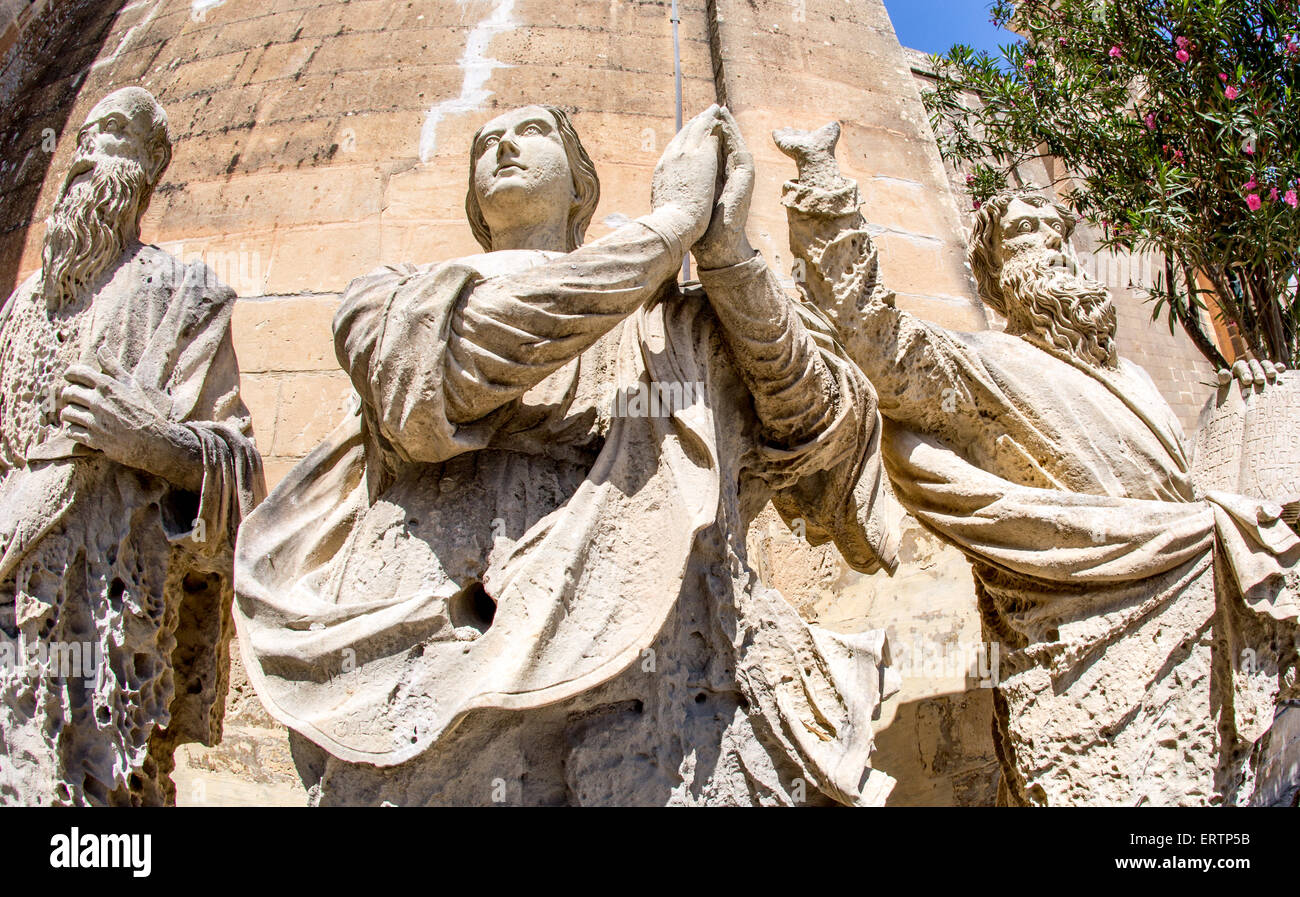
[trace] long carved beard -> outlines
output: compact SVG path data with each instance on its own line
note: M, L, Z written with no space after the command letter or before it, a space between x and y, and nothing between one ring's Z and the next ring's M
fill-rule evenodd
M101 159L96 162L91 178L67 188L56 204L48 220L43 252L43 283L45 299L53 306L60 306L82 294L118 260L135 231L147 187L147 177L142 167L130 160Z
M1001 274L1001 285L1008 310L1008 330L1042 347L1068 352L1086 362L1100 367L1115 368L1118 362L1115 340L1117 321L1112 298L1107 288L1099 282L1051 264L1051 257L1039 254L1025 254L1011 257L1004 265Z

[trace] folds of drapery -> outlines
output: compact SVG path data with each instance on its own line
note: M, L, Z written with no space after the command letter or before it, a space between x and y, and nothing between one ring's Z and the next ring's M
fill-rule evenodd
M1238 606L1267 619L1294 625L1297 618L1295 563L1300 560L1300 540L1265 502L1221 493L1209 493L1202 502L1171 502L1128 499L1019 486L973 466L938 441L895 424L885 424L884 459L900 499L918 520L964 552L976 565L978 579L1029 652L1039 656L1056 678L1069 677L1076 664L1186 588L1180 582L1197 569L1208 575L1216 557L1223 559L1218 580L1228 588L1218 598L1218 613L1235 613ZM1262 660L1232 673L1237 732L1248 742L1260 737L1271 722L1271 699L1278 693L1275 670Z
M168 537L193 549L195 556L222 557L228 567L239 523L266 494L260 455L253 444L250 419L239 394L239 373L230 331L235 295L228 287L220 287L204 264L185 265L173 290L144 291L129 301L108 305L111 313L100 315L83 356L90 364L98 353L110 353L155 403L160 416L193 432L202 447L203 476L197 515L191 519L163 519ZM9 471L1 487L0 502L7 520L0 527L0 582L9 576L26 551L74 505L77 459L93 454L59 433L33 452L33 460L24 468ZM79 482L80 488L94 490L95 483Z
M238 526L265 493L261 462L251 437L251 421L242 400L229 323L236 297L201 264L181 265L156 247L141 247L94 300L94 327L85 337L80 360L90 364L106 357L116 361L149 396L161 417L192 432L201 447L202 481L197 497L132 466L113 463L58 433L36 447L23 466L6 471L0 492L0 581L11 583L20 640L44 639L92 639L101 661L93 694L77 692L62 678L35 684L36 713L18 725L58 734L42 748L69 765L58 772L79 802L85 776L147 801L164 800L165 769L142 772L138 790L129 775L141 771L152 748L169 757L172 746L192 741L213 744L219 739L228 677L232 554ZM171 652L170 656L141 655L124 667L115 654L149 648ZM88 632L80 622L91 613L96 624ZM76 745L93 747L79 755Z
M1231 565L1237 587L1253 610L1280 620L1296 618L1295 595L1287 588L1291 566L1300 558L1300 540L1276 514L1268 514L1268 502L1213 492L1202 502L1169 502L1097 496L1017 485L973 466L937 441L900 426L887 424L884 457L899 496L916 517L960 547L971 558L1016 574L1050 582L1080 584L1132 582L1168 572L1208 553L1217 543Z
M295 469L244 525L236 563L236 616L251 679L272 715L343 760L391 766L420 755L475 708L525 709L565 699L609 680L637 660L660 631L676 599L701 533L719 523L720 507L735 518L743 454L737 436L753 429L721 383L734 387L705 304L671 299L636 311L623 328L613 377L620 391L654 383L699 383L704 398L662 416L616 416L594 463L576 492L519 538L510 551L492 555L482 584L497 606L490 628L471 642L438 640L448 597L422 587L361 595L339 592L337 571L352 549L351 539L373 505L368 469L382 440L406 459L440 460L483 447L509 450L509 404L465 425L451 422L443 376L470 367L449 352L473 353L473 337L463 325L452 340L453 312L476 286L472 272L454 263L433 269L384 272L355 284L336 321L336 346L363 399L363 407ZM808 770L809 781L848 802L880 802L888 789L884 777L869 774L871 719L883 692L884 643L814 633L780 597L729 571L735 595L722 611L739 653L738 678L774 734ZM823 500L838 534L879 513L864 503L879 497L879 476L857 491L846 479L863 471L862 459L846 460L845 490ZM844 416L837 436L857 450L878 438L871 413ZM379 357L391 332L415 333L420 371L399 371L402 348ZM492 383L464 376L476 391L519 394L503 370ZM422 322L394 332L394 308L410 301ZM531 333L552 326L535 310L514 320ZM864 551L877 549L888 530L858 536ZM824 446L837 457L849 452L838 444ZM843 372L846 396L855 394Z

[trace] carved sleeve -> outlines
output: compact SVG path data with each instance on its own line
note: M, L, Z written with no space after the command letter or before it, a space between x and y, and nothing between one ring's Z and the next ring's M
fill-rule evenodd
M878 394L880 410L886 417L905 423L918 423L955 407L970 407L966 374L955 358L971 354L943 329L894 307L894 296L881 281L878 254L859 209L859 195L854 181L838 176L828 187L789 181L782 192L789 223L791 248L797 260L795 274L801 293L833 321L851 358L864 371Z
M453 423L469 423L514 400L580 354L655 295L673 278L682 258L657 231L635 223L567 255L519 273L484 280L466 293L450 324L444 386L448 419Z
M752 396L764 439L755 452L761 461L756 472L772 491L772 501L788 524L800 519L805 537L816 546L832 539L850 565L863 573L896 566L896 509L881 467L879 448L880 422L874 390L863 374L846 356L830 322L811 305L790 301L761 257L728 268L699 273L720 322L726 344Z
M251 417L240 395L240 375L230 329L230 311L235 301L234 292L224 287L197 307L214 309L210 316L191 321L196 337L188 348L205 353L206 363L185 363L191 352L182 350L174 375L183 375L185 380L174 380L173 399L196 393L198 398L174 402L173 409L189 408L179 422L196 436L201 449L203 474L195 520L176 520L181 529L202 527L202 538L192 537L202 553L223 555L232 549L239 525L265 496L266 491L261 458L253 440ZM210 273L203 271L191 275L207 283Z
M829 185L821 186L795 181L785 183L782 200L787 209L791 249L796 259L794 275L801 293L829 316L847 339L856 332L858 319L865 309L892 301L891 294L881 282L877 250L858 209L859 199L856 183L837 175ZM848 339L850 353L856 355L855 346Z
M527 391L580 354L663 288L680 265L680 247L646 223L634 223L575 251L520 272L485 279L464 264L450 263L429 269L385 269L351 283L334 321L336 351L377 431L403 459L432 463L485 447L510 414L514 403Z
M754 399L755 410L767 436L776 445L791 446L807 442L824 432L837 413L839 389L806 328L794 311L791 302L760 255L728 268L699 271L699 276L722 325L725 340L737 364L738 371Z

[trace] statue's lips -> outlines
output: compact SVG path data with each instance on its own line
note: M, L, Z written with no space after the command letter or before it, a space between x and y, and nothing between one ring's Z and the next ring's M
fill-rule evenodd
M507 163L498 167L494 172L494 176L498 177L519 174L526 170L525 166L517 163Z

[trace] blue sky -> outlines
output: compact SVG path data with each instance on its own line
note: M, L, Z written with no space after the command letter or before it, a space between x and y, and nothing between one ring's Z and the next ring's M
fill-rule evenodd
M989 20L989 0L884 0L900 41L904 46L930 53L945 53L954 44L961 43L996 53L998 46L1018 39L1011 33L994 27Z

